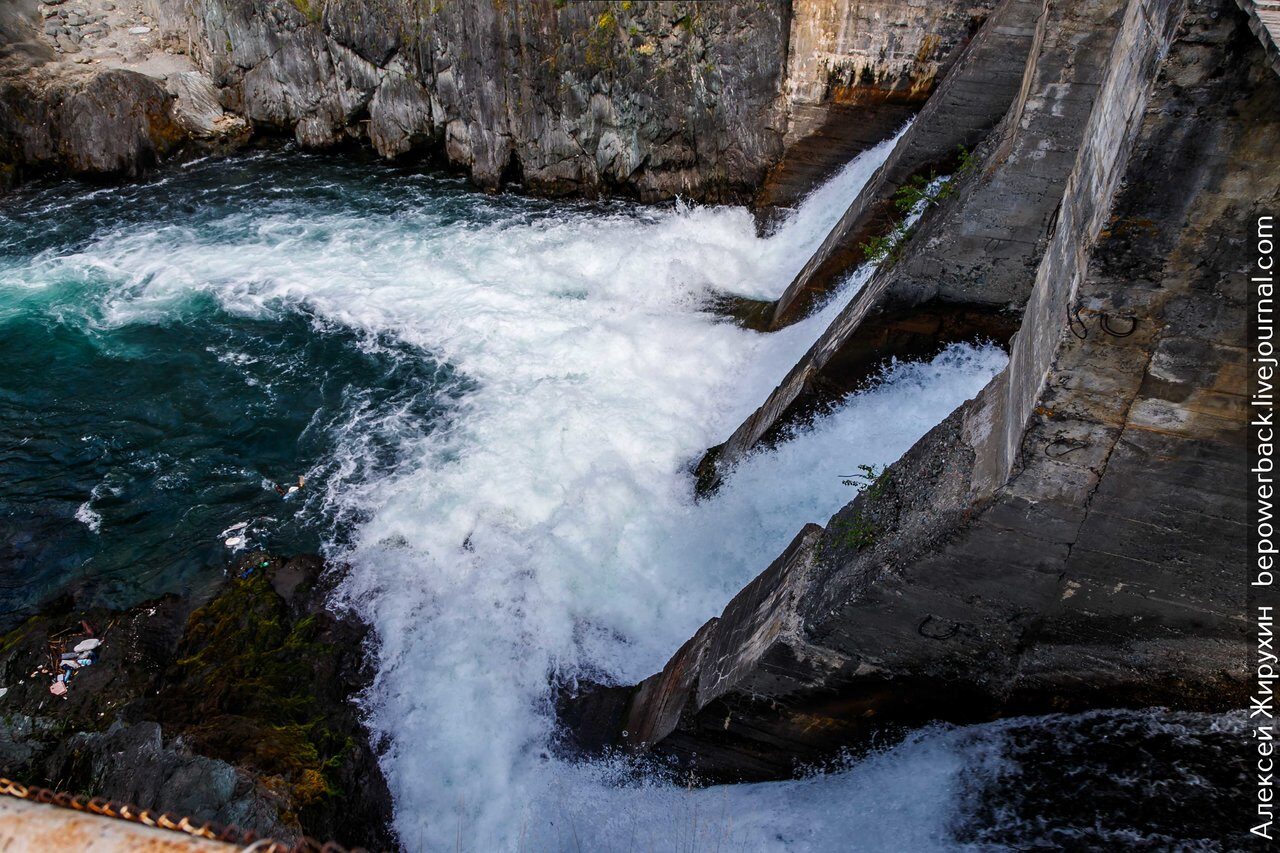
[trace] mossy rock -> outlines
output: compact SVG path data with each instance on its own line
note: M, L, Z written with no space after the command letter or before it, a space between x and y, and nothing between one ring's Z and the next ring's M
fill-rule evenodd
M324 608L323 563L316 557L300 557L287 561L252 553L232 569L233 578L212 601L192 613L172 666L164 676L158 717L199 753L245 767L278 780L277 788L296 809L300 823L313 833L349 809L342 795L354 784L383 784L350 696L369 681L361 653L364 627L335 617Z
M101 754L124 727L141 732L148 725L166 761L224 761L259 791L288 831L376 849L395 847L390 831L390 796L352 699L372 678L362 653L365 628L353 619L336 617L324 608L327 591L323 561L310 555L283 560L255 552L229 569L230 578L203 604L171 595L125 611L76 609L70 599L54 602L0 639L0 685L9 688L0 701L0 757L7 773L44 786L77 785L76 793L87 793L110 762L115 783L128 787L149 772L139 764L136 773ZM50 676L30 674L46 660L49 636L77 628L83 618L105 637L97 663L78 672L64 700L49 694ZM116 792L94 788L92 794L114 797Z

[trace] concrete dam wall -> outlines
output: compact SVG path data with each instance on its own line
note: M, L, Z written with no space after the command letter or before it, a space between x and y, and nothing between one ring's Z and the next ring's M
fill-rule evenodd
M1012 714L1155 705L1204 709L1239 707L1245 698L1246 624L1237 567L1244 561L1246 356L1240 336L1245 314L1248 222L1280 195L1277 147L1280 83L1244 13L1230 3L1131 0L1123 3L1048 3L1040 14L1057 22L1033 37L1021 86L948 200L934 208L743 429L710 460L717 475L791 413L799 396L835 399L877 361L916 347L919 339L887 328L934 336L949 322L953 338L988 334L992 315L1013 321L1009 366L977 398L962 406L825 524L805 527L787 550L676 652L663 670L633 687L595 688L564 700L564 717L588 749L610 745L664 755L712 780L774 779L886 729L938 719L972 721ZM890 172L929 129L929 107L884 167ZM863 195L884 192L872 179Z

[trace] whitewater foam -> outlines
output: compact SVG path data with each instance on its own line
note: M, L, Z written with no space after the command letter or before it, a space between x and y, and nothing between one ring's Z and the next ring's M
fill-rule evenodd
M92 533L99 533L102 520L101 515L91 508L91 501L86 501L78 506L75 515L75 519L86 526Z
M548 750L554 731L548 684L551 676L583 674L626 682L648 675L783 548L804 522L824 520L854 495L843 479L860 464L888 464L1002 368L1006 356L995 348L952 347L928 364L902 364L795 440L743 460L713 500L694 504L687 466L750 412L867 278L861 270L817 316L770 336L747 332L704 310L719 293L776 297L893 145L892 139L849 164L768 238L758 238L751 214L740 208L549 205L507 197L330 193L323 204L293 196L287 188L245 193L242 202L217 215L105 229L74 252L43 255L4 285L38 288L41 281L73 282L95 295L81 310L90 328L170 321L212 298L224 311L254 317L301 311L319 326L359 330L371 349L395 343L394 358L429 358L452 368L452 409L427 427L405 400L379 408L355 402L337 430L337 453L308 474L330 516L355 526L328 549L351 567L340 600L367 619L377 632L377 677L364 702L395 800L397 829L408 849L507 849L534 846L626 847L613 833L629 825L656 850L680 845L669 811L721 807L737 846L820 850L849 824L803 829L832 804L852 797L879 814L886 842L917 826L920 843L945 836L942 801L954 791L957 753L943 742L910 741L895 758L864 763L827 779L694 792L656 781L620 784L617 767L563 762ZM938 781L918 802L893 804L927 766ZM394 439L394 466L372 463Z

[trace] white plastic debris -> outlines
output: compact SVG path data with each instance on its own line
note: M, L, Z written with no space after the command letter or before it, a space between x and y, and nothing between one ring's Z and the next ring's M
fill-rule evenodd
M234 536L225 540L225 546L229 548L236 548L242 546L246 539L242 536Z
M73 651L76 652L85 652L96 648L101 645L101 639L97 638L89 638L82 641L75 645Z
M144 26L135 26L128 29L129 34L136 35L143 35L151 32L151 28Z

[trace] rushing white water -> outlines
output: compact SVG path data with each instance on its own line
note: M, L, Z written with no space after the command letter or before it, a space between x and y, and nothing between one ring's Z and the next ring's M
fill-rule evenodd
M330 550L352 567L341 594L376 630L377 679L364 700L395 800L397 829L408 849L835 849L854 831L868 850L945 847L949 816L959 807L961 767L983 756L942 736L919 738L840 773L790 783L692 791L654 781L623 781L623 770L607 763L570 763L551 755L550 677L579 674L628 682L647 676L777 554L805 522L825 520L854 495L841 481L861 464L888 464L1002 368L1006 356L995 348L952 347L929 364L896 364L879 383L794 440L741 462L714 499L694 504L688 466L758 404L866 278L861 272L817 316L771 336L747 332L703 310L715 294L778 295L893 144L891 140L860 157L815 193L769 238L759 238L745 209L685 207L661 211L567 206L551 215L533 215L515 204L477 218L396 204L383 211L337 204L303 216L287 205L235 210L202 228L180 223L100 235L80 253L44 258L35 267L109 282L91 322L115 326L180 314L197 298L214 298L227 311L253 316L303 309L318 321L366 332L371 348L391 339L451 365L459 378L449 422L426 430L407 410L359 410L338 437L339 454L309 474L334 516L357 521L353 534ZM394 436L397 463L391 476L365 477L379 446L369 436Z
M386 739L385 765L395 794L398 829L409 848L608 847L619 843L618 820L642 829L653 849L670 849L689 828L668 823L676 803L722 796L738 844L777 847L775 819L820 789L835 798L851 786L878 786L864 767L830 788L810 783L687 795L663 786L618 789L607 766L571 766L547 754L554 723L547 704L549 674L584 672L628 682L648 674L784 546L803 522L824 519L852 496L840 479L858 465L890 462L1003 366L1003 353L955 348L930 365L904 366L801 439L745 462L714 501L694 505L685 467L756 405L840 306L773 337L752 335L697 310L712 291L776 296L888 149L886 145L850 166L770 239L758 239L744 210L685 209L644 219L564 216L555 221L392 237L391 258L431 258L392 284L375 270L354 300L347 280L330 294L308 274L304 297L328 316L409 337L446 357L475 383L452 430L423 440L414 464L373 488L335 498L360 501L369 518L347 557L355 567L344 593L378 629L380 674L368 698L372 724ZM937 820L919 831L942 838Z

